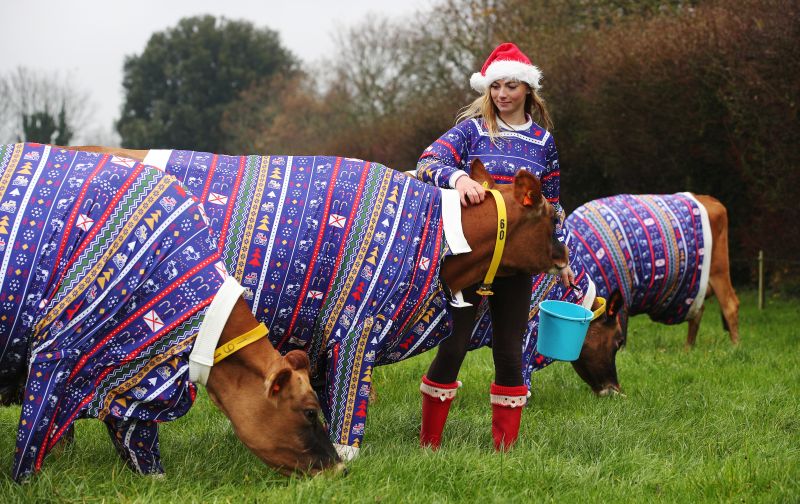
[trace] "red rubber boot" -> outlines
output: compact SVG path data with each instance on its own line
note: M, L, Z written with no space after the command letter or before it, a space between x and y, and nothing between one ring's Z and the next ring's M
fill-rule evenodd
M422 421L420 435L420 445L424 447L429 446L435 450L439 448L443 430L451 404L461 383L457 381L447 384L441 384L428 379L427 376L423 376L420 388L422 395Z
M496 451L506 451L512 447L518 436L522 411L527 401L528 388L524 385L518 386L499 386L492 382L490 392L490 399L492 406L492 433Z

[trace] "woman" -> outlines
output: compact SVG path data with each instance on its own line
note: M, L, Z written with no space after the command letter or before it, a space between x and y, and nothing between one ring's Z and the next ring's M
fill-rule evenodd
M511 183L517 170L528 170L540 179L544 196L555 208L559 219L553 234L563 243L565 238L561 224L565 215L559 203L559 167L557 150L551 133L552 123L543 100L539 95L541 72L514 43L503 43L492 52L479 73L472 74L470 85L483 95L462 110L454 127L439 138L423 152L417 166L417 176L425 182L458 191L462 205L478 204L485 199L485 188L468 176L470 160L479 157L497 183ZM517 439L522 407L526 404L528 392L522 377L522 339L527 325L532 279L527 274L495 279L493 296L489 297L493 328L493 355L496 380L491 384L492 430L495 448L500 451L509 448ZM467 349L480 297L475 293L476 285L463 292L467 306L452 307L454 327L452 336L443 341L420 387L423 398L422 424L420 438L422 445L438 448L450 405L460 384L456 379ZM561 273L561 280L566 287L575 277L567 266Z

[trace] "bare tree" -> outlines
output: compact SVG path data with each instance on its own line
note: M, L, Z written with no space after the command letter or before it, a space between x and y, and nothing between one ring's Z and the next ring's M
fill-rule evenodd
M52 119L55 124L49 139L36 138L40 141L51 141L68 139L85 129L88 125L93 111L88 92L73 84L69 76L64 76L59 73L47 73L24 67L18 67L0 77L0 141L7 142L27 140L26 129L30 132L33 124L38 127ZM46 127L39 131L49 131Z

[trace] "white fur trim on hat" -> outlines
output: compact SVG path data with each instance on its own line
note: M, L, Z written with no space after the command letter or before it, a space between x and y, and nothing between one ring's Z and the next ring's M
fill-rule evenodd
M501 79L515 79L526 83L536 90L540 89L541 72L538 67L517 61L503 60L493 62L489 65L484 76L480 72L472 74L470 80L470 84L473 89L482 93L495 81Z

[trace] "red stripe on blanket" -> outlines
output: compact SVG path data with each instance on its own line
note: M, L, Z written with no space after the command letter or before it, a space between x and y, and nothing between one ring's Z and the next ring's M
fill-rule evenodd
M441 139L437 139L436 142L448 148L454 157L455 161L460 164L461 158L460 156L453 146L449 143Z
M677 198L687 207L689 215L691 215L692 223L692 229L697 229L695 215L693 211L694 208L688 200L681 195ZM697 280L697 273L700 268L694 268L694 271L690 285L690 288L693 289L695 284ZM695 250L695 256L700 258L699 249L697 245L697 240L694 240ZM700 264L702 265L702 261Z
M645 234L647 240L650 256L651 257L655 257L652 240L647 227L642 220L639 215L627 201L623 199L621 201L630 211L632 215L634 215ZM656 295L652 288L656 274L656 270L655 259L651 263L651 267L650 282L647 289L647 293L643 298L643 302L644 304L647 300L650 294Z
M86 362L91 357L101 348L107 344L109 340L115 336L128 326L135 321L183 283L199 271L214 262L220 260L220 253L217 252L196 265L174 281L157 295L145 304L140 307L135 313L127 318L124 323L117 326L104 338L100 341L88 352L82 356L75 368L70 375L67 382L70 382L78 371ZM160 331L157 331L147 344L160 337Z
M306 270L306 275L300 292L301 294L298 299L293 312L292 318L283 338L276 347L279 351L290 336L300 311L301 306L305 301L305 297L302 293L306 292L312 276L315 263L322 245L324 233L327 226L334 189L342 161L342 157L337 157L332 174L332 183L329 184L323 213L315 243L314 250Z
M207 200L210 190L210 186L213 181L213 175L216 169L218 162L218 155L214 153L212 160L211 166L209 168L208 174L204 184L203 191L199 200L205 203Z
M77 219L77 215L83 203L90 181L94 178L105 163L109 159L110 155L104 155L95 167L95 169L87 178L75 202L65 225L66 227L63 233L62 238L56 257L54 264L57 265L61 262L62 257L74 223ZM50 284L60 286L66 273L67 268L64 268L57 281ZM57 289L53 289L50 299L56 294ZM72 160L73 164L77 158L77 154Z
M572 231L572 235L576 237L583 245L585 249L592 257L595 262L599 264L599 261L596 256L594 251L590 247L580 234L576 231ZM605 285L607 290L610 290L611 285L605 271L602 269L599 270L603 277ZM617 278L618 285L622 286L622 284L618 274L615 268L615 274ZM589 225L585 219L581 219L585 224Z
M157 337L152 338L139 347L137 351L130 354L123 359L117 367L127 364L135 358L156 339L160 338L164 334L170 332L196 313L201 309L209 305L215 297L213 296L202 301L196 305L196 310L190 312L186 312L180 317L167 326L162 327L157 333ZM84 398L63 426L50 439L50 432L45 438L45 443L48 453L64 434L67 428L71 426L76 417L86 405L93 400L95 393L94 391ZM103 371L93 383L96 388L115 368L108 367ZM41 464L37 462L37 470ZM195 397L192 397L193 402Z
M220 232L220 236L218 242L218 249L221 255L223 250L230 223L241 183L246 165L246 156L239 156L239 166L235 182L234 182L230 196L230 202L227 206L224 222ZM215 154L215 166L217 156Z
M656 295L657 299L661 297L667 287L671 272L670 272L669 268L671 261L665 261L665 269L661 284ZM643 207L657 224L661 222L660 218L651 211L649 205L644 204ZM657 227L662 244L668 243L662 230L660 223ZM627 302L632 302L632 300L627 300ZM655 282L651 281L651 285ZM621 287L624 284L620 283Z
M440 258L442 233L438 233L435 246L435 256L431 258L430 265L424 286L421 292L426 292L431 284L434 272L438 270L433 265L438 264ZM420 297L416 302L413 309L409 314L409 317L399 326L398 333L402 333L409 324L411 320L415 318L424 298ZM426 221L422 238L420 243L425 243L429 232L432 212L427 212ZM405 305L411 291L409 288L402 302L398 305L398 309L393 316L393 320L396 317L401 307ZM423 252L423 248L421 245L414 264L419 265L421 256ZM410 283L412 286L420 268L416 267ZM436 227L437 231L441 227L441 223Z
M350 231L362 198L366 180L369 170L364 169L362 172L358 187L351 210L345 231L343 236L349 236ZM345 247L339 247L336 260L322 304L323 307L331 291L332 284L337 276L341 264L345 249Z

